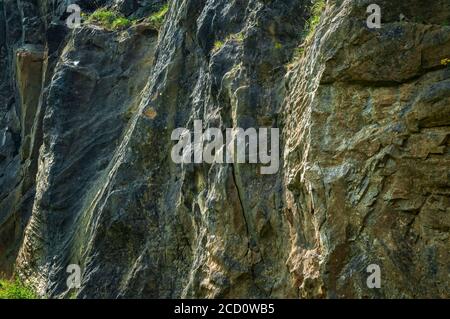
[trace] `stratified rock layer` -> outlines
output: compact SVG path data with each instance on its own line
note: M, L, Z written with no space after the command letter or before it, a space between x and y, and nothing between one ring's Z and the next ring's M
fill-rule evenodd
M368 1L328 1L316 30L304 40L305 23L309 18L309 0L261 1L192 0L172 1L163 26L158 32L146 23L138 23L125 30L111 31L89 24L70 31L64 25L65 1L4 1L0 5L0 115L0 272L15 272L47 297L114 298L244 297L255 298L450 297L450 163L449 148L450 120L450 69L440 61L450 56L450 4L447 0L424 4L420 1L379 1L383 19L382 29L369 29L366 24ZM205 128L280 127L280 170L274 175L260 175L260 164L174 164L171 159L171 132L178 127L192 128L196 119L201 119ZM101 1L136 19L159 9L163 1ZM68 264L80 264L82 271L82 289L69 291L66 284ZM381 268L381 289L368 289L366 268L373 263Z

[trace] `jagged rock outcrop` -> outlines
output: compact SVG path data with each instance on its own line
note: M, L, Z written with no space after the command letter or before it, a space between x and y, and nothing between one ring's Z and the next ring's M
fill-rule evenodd
M301 294L305 297L314 297L318 294L329 297L448 297L449 279L449 160L448 147L449 125L450 70L441 65L441 61L450 51L450 28L443 25L448 17L450 4L437 3L426 8L418 2L408 0L404 6L386 1L378 4L383 8L383 28L368 31L361 18L368 2L355 3L348 1L326 11L324 20L301 62L289 78L285 132L286 136L286 166L287 208L293 219L299 223L300 244L292 254L292 263L301 285ZM374 290L374 295L365 288L365 270L368 264L379 264L383 274L383 289ZM399 22L400 13L411 18L409 22Z
M0 271L9 274L13 271L47 297L112 298L246 297L253 298L449 297L450 173L449 139L450 129L450 69L440 61L450 56L450 2L425 3L415 0L401 2L381 1L383 28L370 30L366 24L368 1L328 1L316 30L304 39L312 3L300 0L271 1L173 0L160 31L142 21L124 30L110 31L89 23L70 31L64 24L66 1L4 1L0 3L0 200ZM196 119L201 119L205 128L280 127L280 168L277 174L261 175L257 164L175 164L171 159L171 132L178 127L192 128ZM88 13L104 4L138 20L158 10L165 1L125 1L79 2ZM66 266L78 263L83 271L81 290L68 290ZM382 288L369 290L366 283L369 264L380 265Z

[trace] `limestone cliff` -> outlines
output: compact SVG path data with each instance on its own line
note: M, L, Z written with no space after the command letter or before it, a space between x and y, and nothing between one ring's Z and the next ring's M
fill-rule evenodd
M391 298L450 298L450 67L444 60L450 57L450 1L376 1L382 11L382 28L368 28L366 8L374 2L363 0L319 1L293 0L171 0L161 25L146 18L160 11L167 1L114 0L109 1L23 0L0 0L0 273L17 275L46 297L113 298ZM192 128L195 120L202 120L204 128L269 127L280 128L280 168L277 174L260 175L260 164L175 164L171 159L171 132L178 127ZM80 27L69 29L66 24L68 4L78 3L87 17L102 6L135 22L115 30L85 19ZM73 290L66 287L67 265L78 264L82 270L82 288ZM379 265L383 284L379 290L367 287L368 265Z

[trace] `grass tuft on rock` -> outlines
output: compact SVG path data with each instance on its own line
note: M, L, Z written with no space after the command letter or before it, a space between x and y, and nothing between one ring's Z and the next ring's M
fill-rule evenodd
M155 28L160 29L164 21L164 19L166 15L169 10L169 5L167 4L165 4L160 10L154 13L149 17L148 16L147 21L151 23Z
M132 25L132 21L123 16L116 12L109 10L103 9L99 9L94 12L87 18L88 22L100 25L110 30L118 30L127 28Z
M38 299L37 294L29 287L24 284L18 279L12 280L8 280L0 279L0 299Z
M123 17L118 17L120 18L115 19L112 24L112 29L124 29L130 27L132 23L130 20Z
M216 52L220 50L224 45L225 43L223 41L217 40L219 41L215 41L214 44L213 51Z
M216 52L220 50L226 43L230 42L241 43L243 42L245 37L243 33L241 32L238 33L230 34L222 41L220 40L215 41L214 44L213 48L213 52Z
M326 1L324 0L315 0L312 6L311 7L311 12L310 17L306 23L305 30L306 38L308 38L312 36L320 22L321 16L326 6Z
M304 28L302 36L302 43L293 53L292 61L287 65L287 69L291 69L295 66L297 61L303 56L305 51L305 47L307 47L309 43L312 39L317 27L321 20L322 14L326 8L326 0L314 0L310 8L310 17L306 22Z

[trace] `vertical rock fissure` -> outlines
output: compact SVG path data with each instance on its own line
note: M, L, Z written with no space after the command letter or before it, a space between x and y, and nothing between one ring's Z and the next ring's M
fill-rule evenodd
M241 210L242 208L243 219L245 223L246 230L246 234L248 239L248 247L247 254L249 253L250 249L251 238L249 237L251 236L247 219L246 211L242 199L242 192L238 183L235 168L235 164L231 164L232 173L233 181L237 191L238 199L240 204Z

